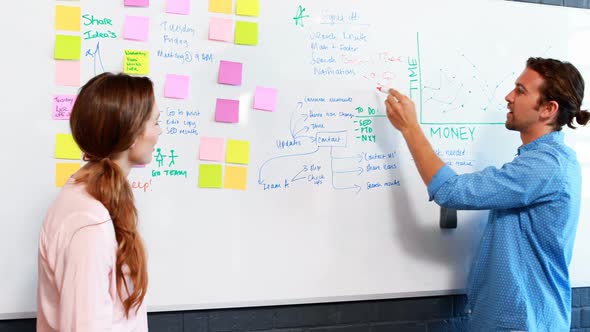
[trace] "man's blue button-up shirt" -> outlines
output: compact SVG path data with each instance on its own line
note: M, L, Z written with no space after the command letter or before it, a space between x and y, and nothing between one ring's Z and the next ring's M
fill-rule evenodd
M489 209L489 215L478 252L472 264L467 286L468 308L471 312L471 331L569 331L571 311L571 290L568 271L580 209L581 181L581 170L574 151L565 146L563 132L551 132L519 148L515 159L499 168L489 167L475 173L458 175L448 165L441 168L433 178L428 187L430 199L445 207L468 210Z

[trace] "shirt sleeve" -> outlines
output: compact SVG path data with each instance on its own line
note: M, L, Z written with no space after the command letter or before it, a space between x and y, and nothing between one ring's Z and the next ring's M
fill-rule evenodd
M501 209L518 208L555 199L558 193L557 187L560 178L559 171L560 167L558 159L547 151L535 150L516 157L512 162L505 164L499 169L495 167L488 167L481 171L467 174L458 175L448 166L443 166L435 175L428 186L429 198L444 207L466 210Z
M111 273L113 273L116 250L107 236L106 228L109 224L103 223L80 228L73 236L67 250L60 294L60 331L111 331L112 327L114 302L110 295Z

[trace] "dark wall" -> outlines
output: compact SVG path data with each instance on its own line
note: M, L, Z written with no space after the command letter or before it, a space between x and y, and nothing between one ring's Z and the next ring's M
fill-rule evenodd
M229 331L244 332L248 331L269 332L403 332L422 332L463 331L465 298L461 295L433 297L318 304L232 309L153 313L148 314L149 328L150 332L218 332ZM590 332L590 288L573 288L572 309L572 331L581 332ZM35 319L0 321L0 332L35 332Z

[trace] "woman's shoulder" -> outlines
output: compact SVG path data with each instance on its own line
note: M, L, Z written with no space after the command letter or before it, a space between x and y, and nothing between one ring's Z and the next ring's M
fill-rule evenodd
M53 203L49 208L46 214L44 222L44 227L46 231L50 228L67 229L74 231L83 227L107 223L111 223L111 218L109 213L105 206L86 191L85 185L76 183L72 180L68 180Z

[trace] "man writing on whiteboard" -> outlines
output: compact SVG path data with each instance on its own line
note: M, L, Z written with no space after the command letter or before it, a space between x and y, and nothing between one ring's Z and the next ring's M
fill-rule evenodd
M457 209L490 210L478 253L473 261L467 285L467 309L470 314L470 331L569 331L571 316L571 289L568 271L579 214L581 189L581 170L574 151L564 145L563 125L575 128L574 120L579 125L585 125L590 117L590 112L580 110L584 92L584 82L578 70L569 63L551 59L528 58L525 69L517 79L514 88L506 97L508 110L505 127L520 132L522 143L514 160L499 168L489 167L474 173L458 175L437 156L420 128L414 103L406 96L391 88L385 103L388 117L393 126L402 133L424 182L427 186L430 199L445 207Z

